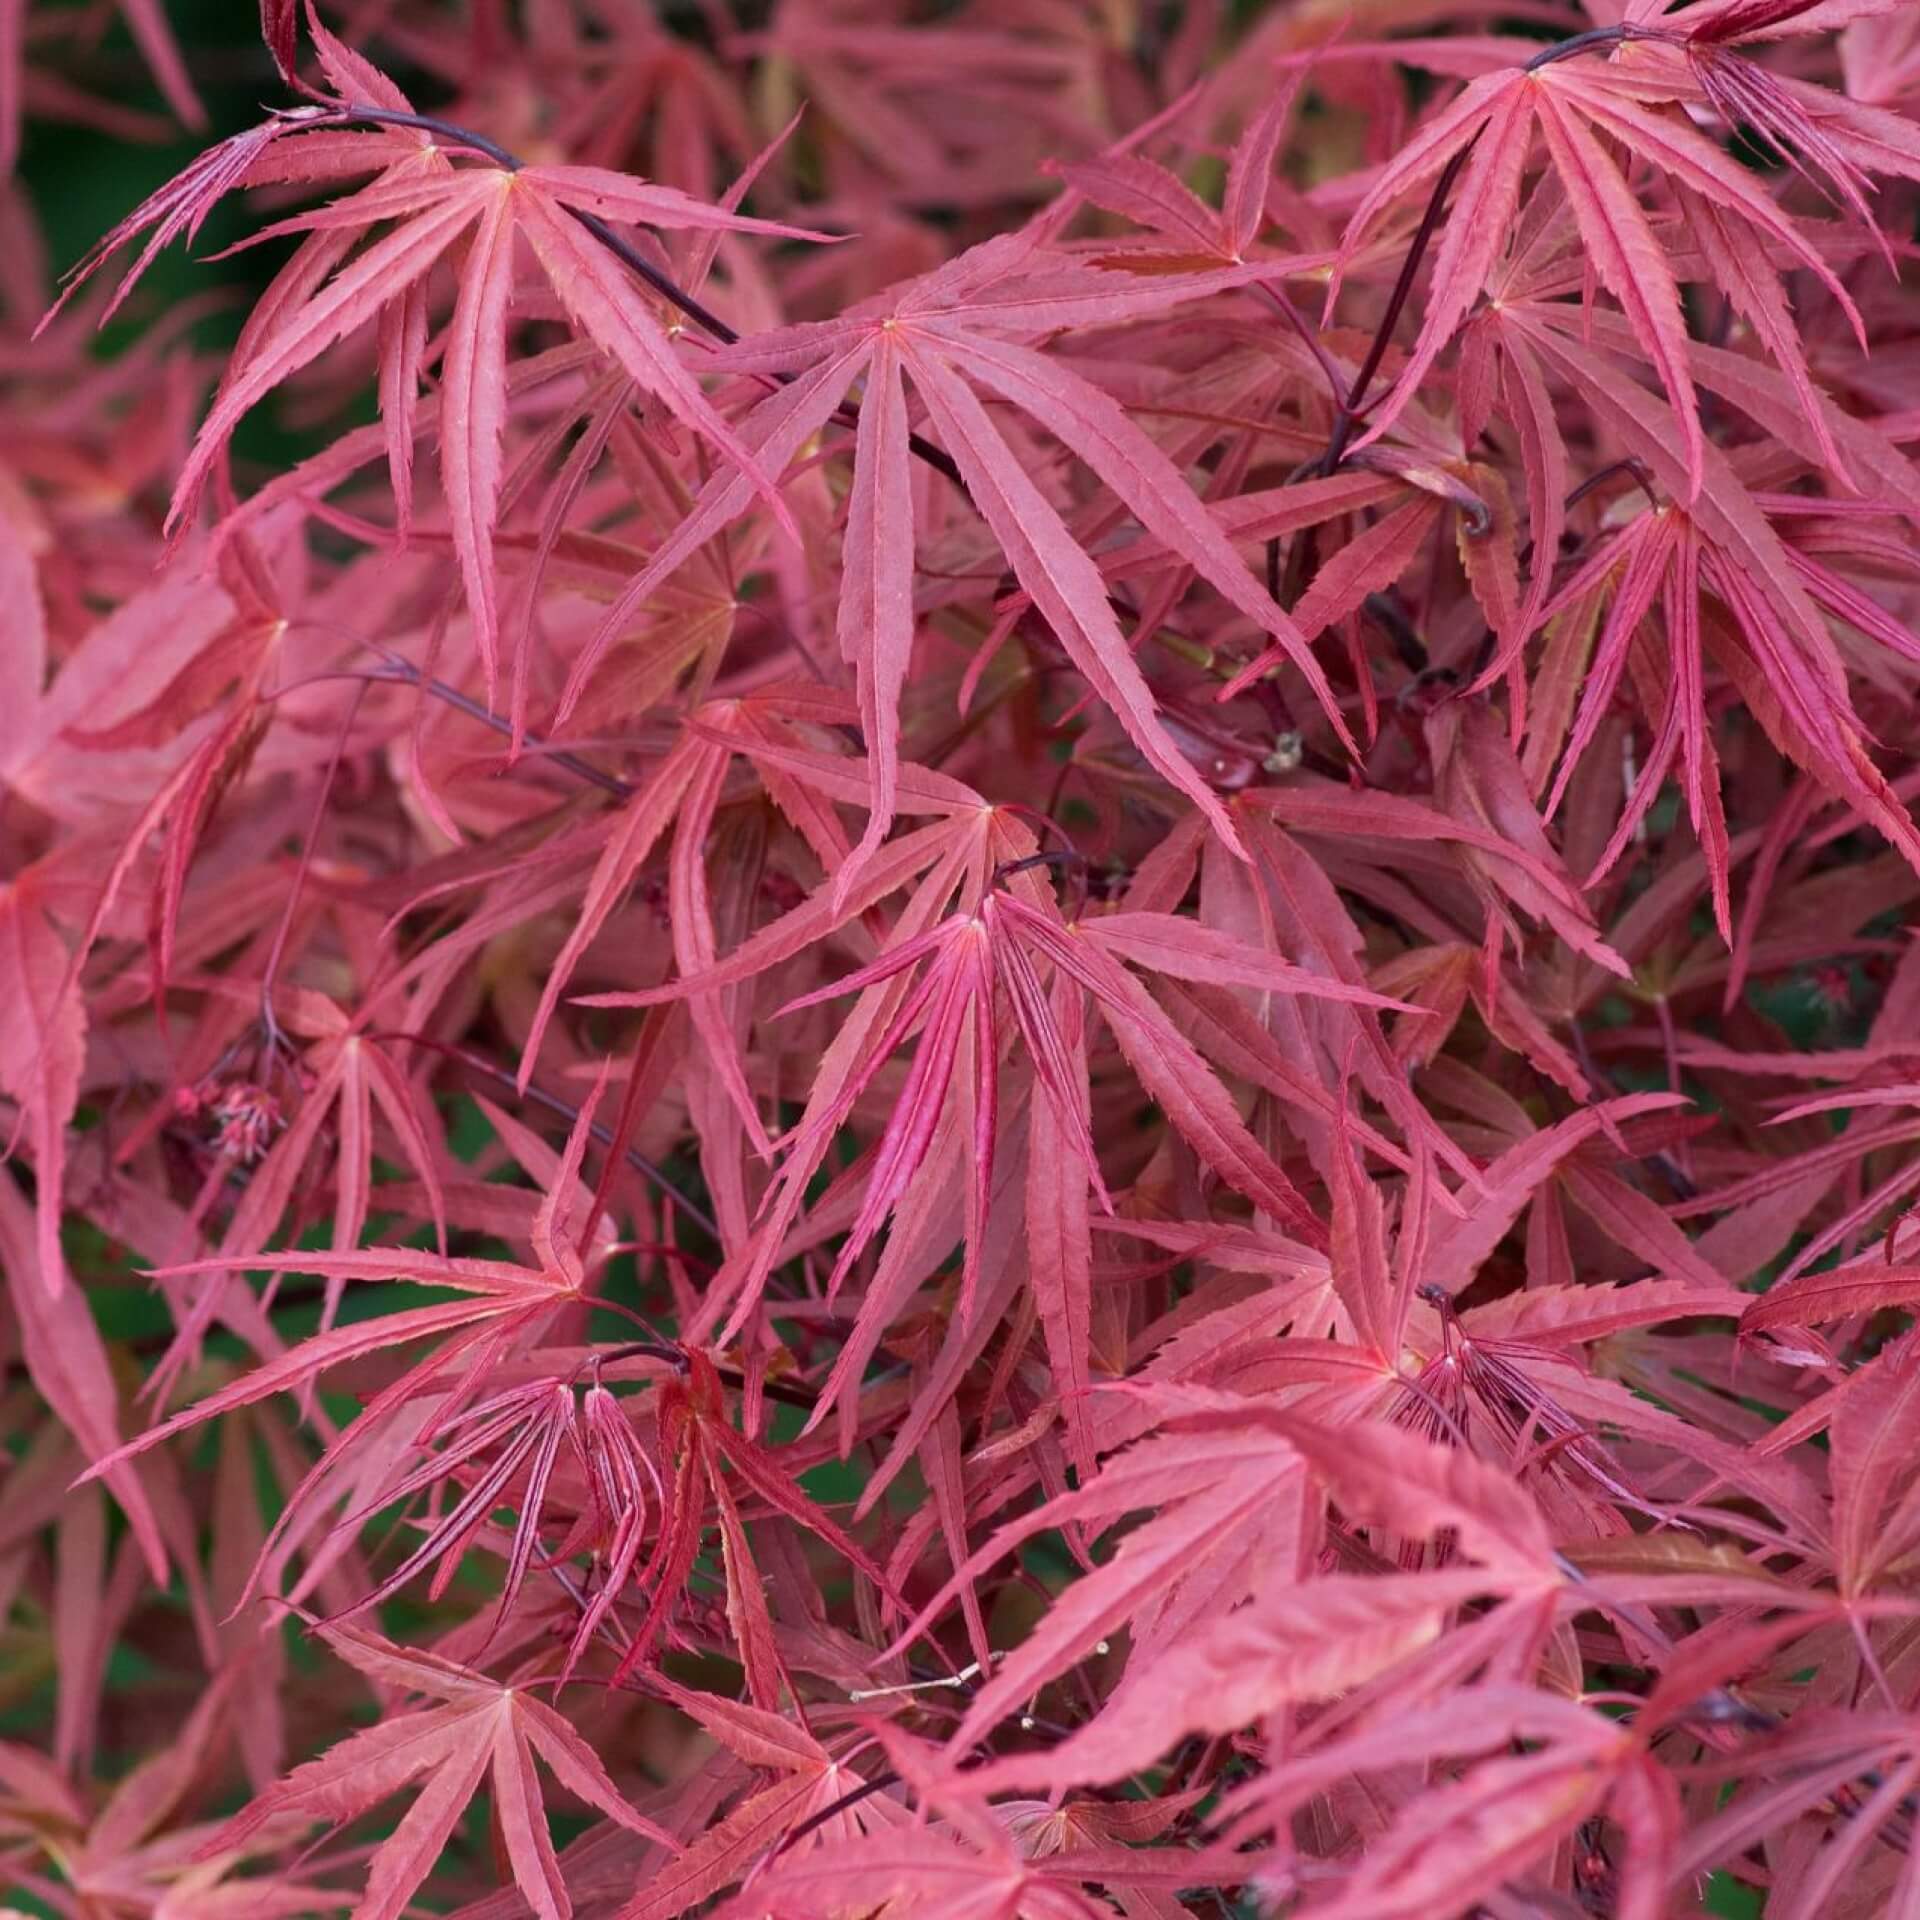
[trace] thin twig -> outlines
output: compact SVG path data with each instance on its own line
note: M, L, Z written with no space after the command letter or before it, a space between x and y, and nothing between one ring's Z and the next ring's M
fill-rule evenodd
M1415 279L1445 214L1451 191L1481 136L1481 128L1447 161L1433 188L1367 352L1343 401L1336 385L1334 416L1325 452L1305 468L1301 477L1329 477L1338 469L1368 405L1368 397L1412 291ZM1525 63L1524 71L1533 72L1566 59L1607 49L1631 38L1656 37L1622 24L1589 30L1549 46ZM1280 576L1277 541L1268 543L1269 590L1283 605L1292 603L1304 584L1305 569L1313 546L1310 530L1302 530L1288 553L1284 581ZM1319 346L1300 314L1287 315L1309 345Z
M424 1046L455 1060L515 1093L516 1097L532 1101L574 1124L580 1119L579 1109L532 1083L521 1089L515 1075L486 1057L461 1046L418 1033L395 1031L370 1037ZM690 1221L716 1241L722 1237L716 1224L704 1210L686 1196L664 1171L631 1144L625 1149L625 1161ZM614 1135L597 1120L589 1125L589 1133L602 1148L612 1148Z
M387 661L390 671L381 677L416 686L475 721L510 739L513 729L510 721L493 713L451 685L423 672L394 650L377 641L367 640L362 643ZM620 799L630 799L637 790L633 784L596 766L568 750L553 746L543 735L523 729L521 736L522 746L542 756L552 764Z

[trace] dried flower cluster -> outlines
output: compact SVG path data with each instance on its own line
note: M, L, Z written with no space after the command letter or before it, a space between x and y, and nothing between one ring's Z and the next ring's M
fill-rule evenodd
M1920 7L1907 0L1598 0L962 1L264 0L266 110L137 208L53 290L21 192L0 194L0 1793L0 1905L69 1920L367 1919L1126 1920L1920 1916L1920 466ZM156 98L134 111L91 9L0 5L0 170L33 117L78 119L101 146L207 117L158 0L121 0ZM260 297L218 343L146 271L214 216L248 220Z

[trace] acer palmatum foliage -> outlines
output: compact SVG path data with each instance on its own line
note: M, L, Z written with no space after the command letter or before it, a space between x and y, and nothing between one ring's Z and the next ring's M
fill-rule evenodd
M0 1861L9 1909L97 1920L435 1911L495 1917L1571 1916L1920 1915L1920 647L1920 307L1920 7L1883 0L1119 6L603 0L307 8L266 0L258 83L281 88L48 289L25 191L6 189L0 396L1 1170ZM128 142L204 109L158 0L122 0L157 96L145 112L87 10L0 7L0 168L36 115ZM217 213L272 250L230 347L157 299L148 266Z

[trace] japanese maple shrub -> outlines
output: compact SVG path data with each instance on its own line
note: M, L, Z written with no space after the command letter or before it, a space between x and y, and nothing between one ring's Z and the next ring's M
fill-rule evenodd
M459 1913L465 1920L1082 1920L1920 1915L1920 553L1919 8L1908 0L1357 0L1347 5L648 0L266 0L254 92L277 98L136 208L52 290L33 216L38 119L77 119L98 152L218 113L155 0L123 0L157 95L148 114L86 17L1 8L0 385L0 1368L0 1906L73 1920ZM221 235L252 300L159 292L162 253Z

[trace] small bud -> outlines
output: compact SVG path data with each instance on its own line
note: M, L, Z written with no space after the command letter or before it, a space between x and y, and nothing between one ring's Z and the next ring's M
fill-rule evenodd
M1273 746L1262 762L1263 770L1271 774L1289 773L1298 769L1303 761L1303 743L1299 732L1289 731L1276 736Z

